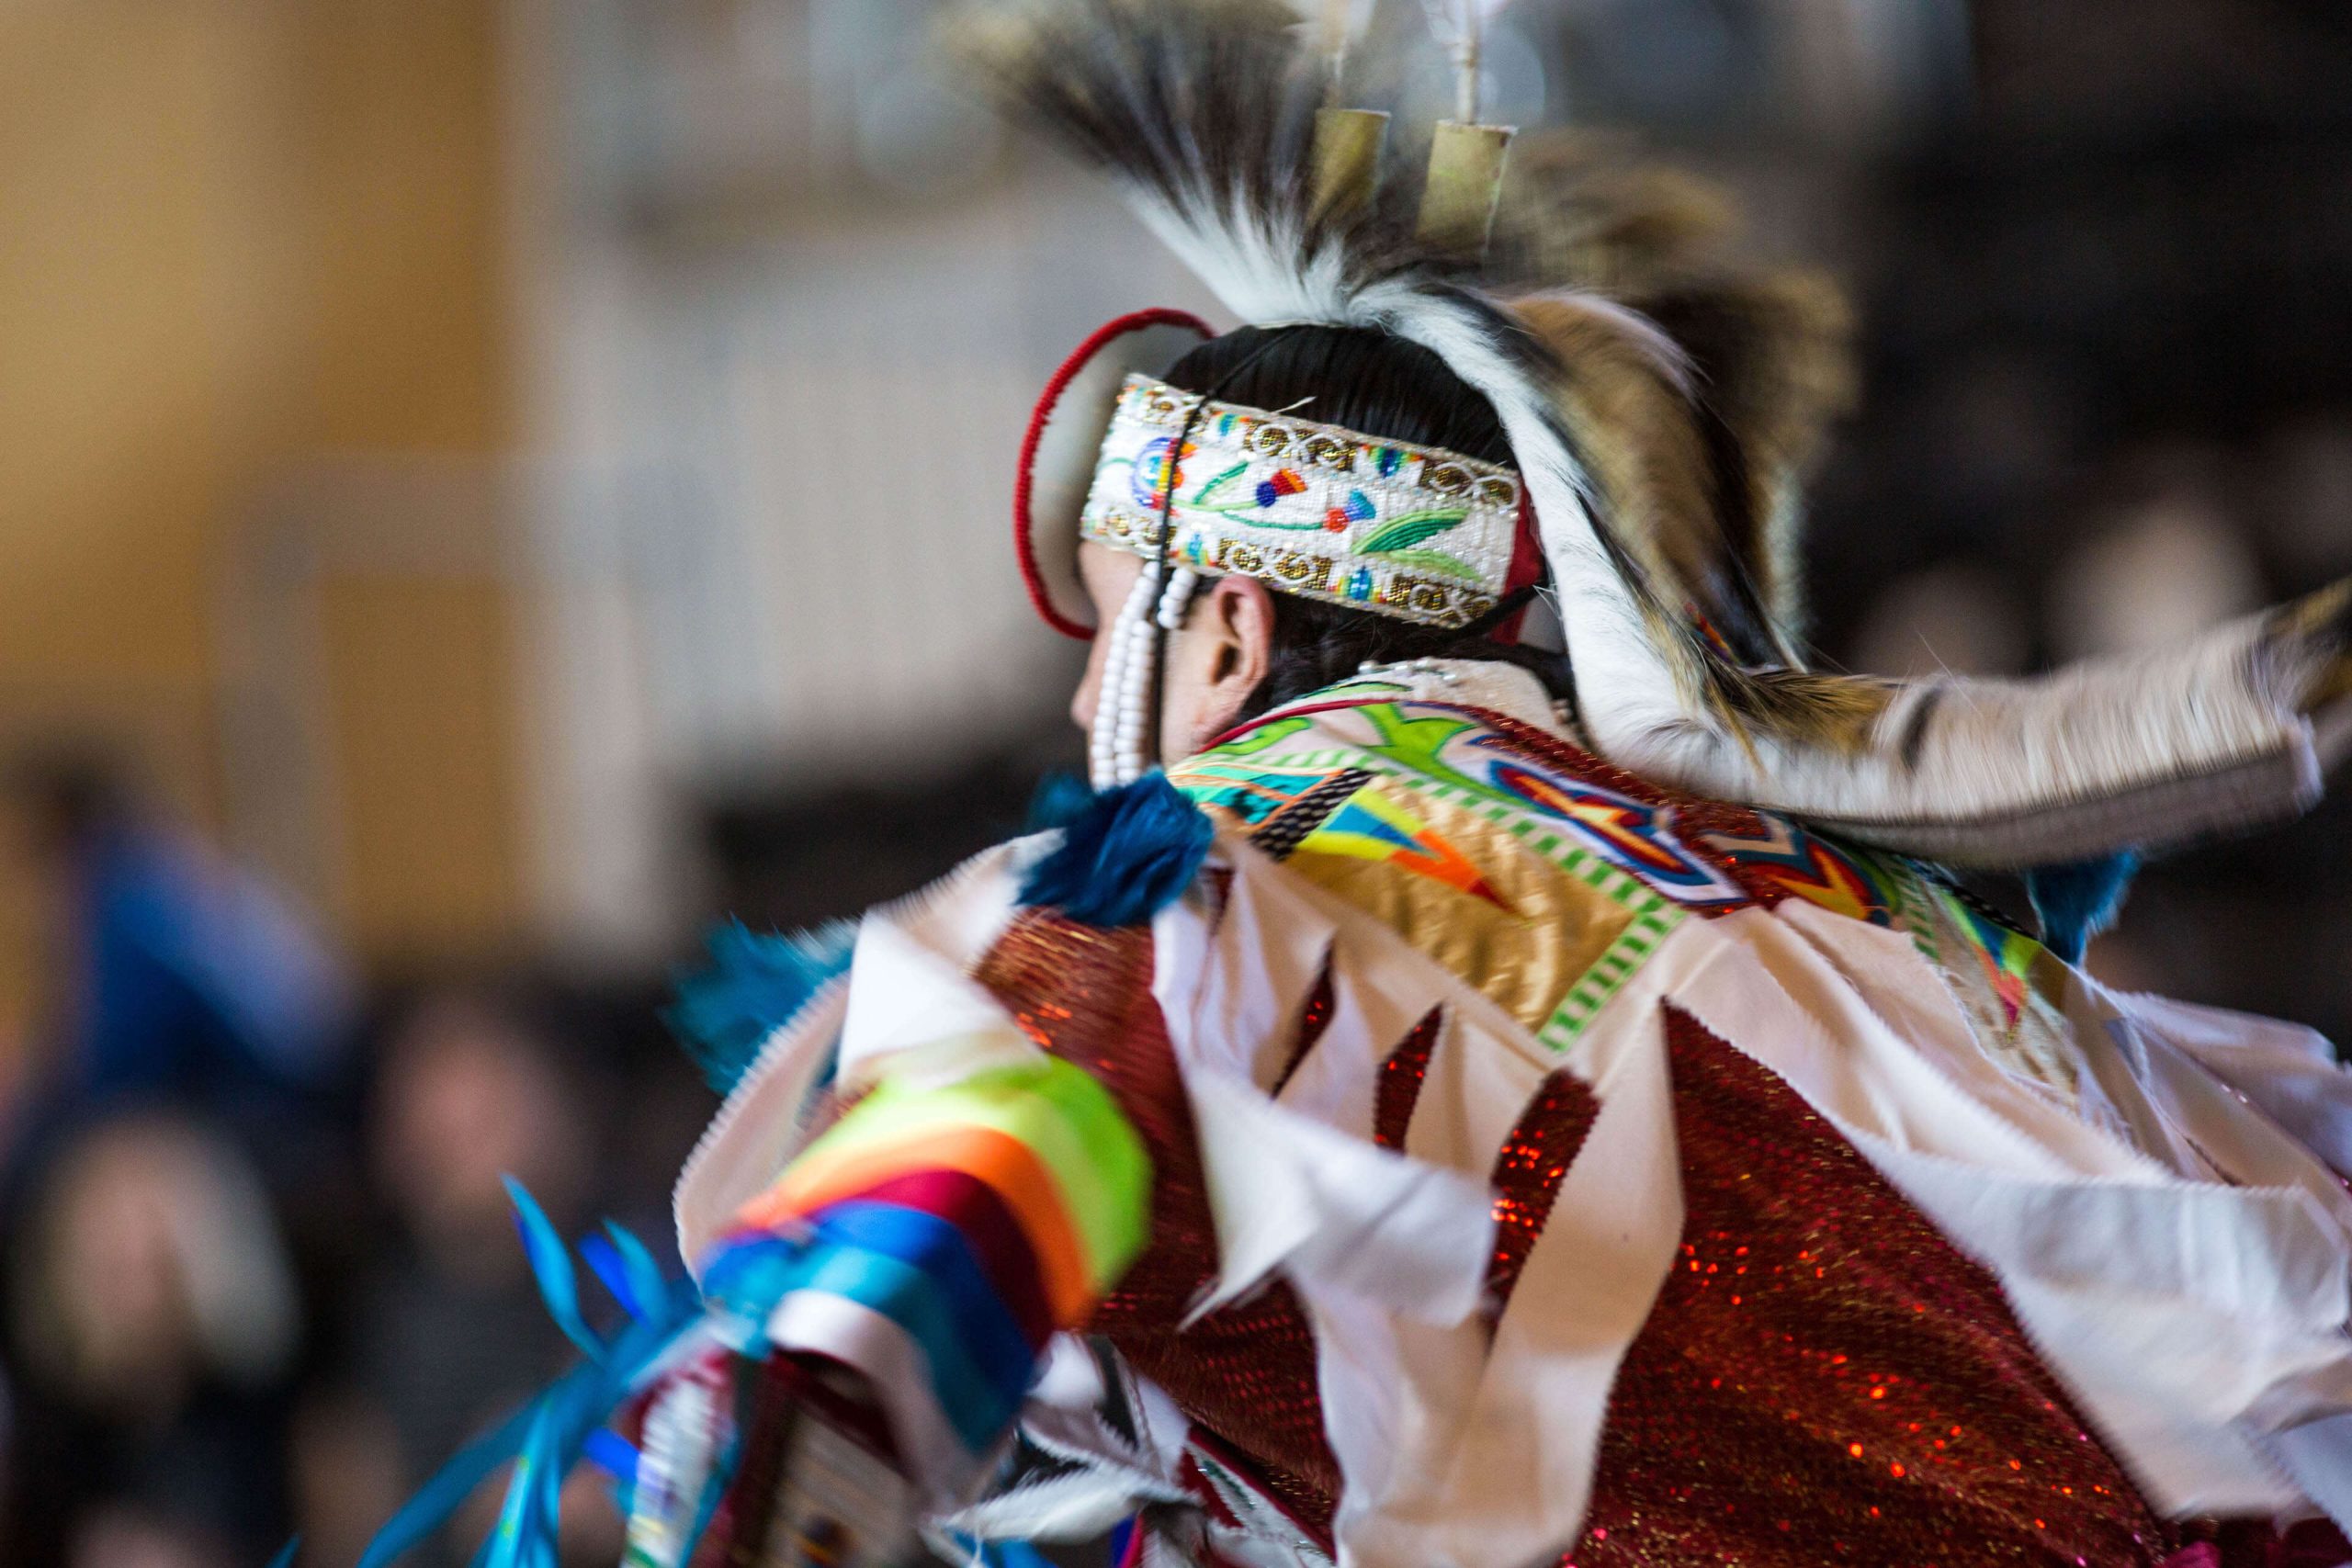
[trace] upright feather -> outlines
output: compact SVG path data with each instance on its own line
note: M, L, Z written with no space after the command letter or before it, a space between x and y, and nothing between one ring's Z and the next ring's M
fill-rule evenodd
M1315 51L1327 63L1330 93L1337 94L1348 60L1368 28L1378 0L1290 0L1302 17L1301 26L1310 39Z
M1509 4L1509 0L1422 0L1431 33L1454 63L1457 86L1456 119L1464 124L1477 124L1484 39L1489 20Z

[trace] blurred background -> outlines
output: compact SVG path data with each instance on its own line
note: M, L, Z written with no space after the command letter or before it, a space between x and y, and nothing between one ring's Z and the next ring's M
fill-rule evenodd
M0 10L0 1562L171 1568L259 1563L298 1525L316 1563L347 1562L380 1517L476 1425L562 1364L507 1224L499 1173L522 1176L567 1229L611 1213L662 1237L668 1179L712 1104L655 1021L664 978L715 916L802 924L903 891L1018 825L1038 776L1080 760L1062 714L1079 656L1032 620L1004 544L1012 455L1034 393L1069 344L1121 310L1205 301L1093 186L1000 133L931 51L934 0L21 0ZM1620 127L1742 192L1761 248L1831 268L1860 305L1865 399L1819 484L1811 548L1819 647L1849 669L2008 671L2160 642L2352 569L2352 10L2325 0L1517 0L1488 55L1487 102L1501 119ZM2155 867L2093 963L2118 982L2299 1018L2352 1039L2352 812L2336 803L2292 829ZM1434 116L1449 85L1408 0L1384 0L1364 73ZM582 1561L615 1561L614 1523L590 1491L576 1498Z

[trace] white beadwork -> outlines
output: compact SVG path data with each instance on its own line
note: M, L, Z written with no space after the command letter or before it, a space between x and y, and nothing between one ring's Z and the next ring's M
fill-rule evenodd
M1459 684L1461 675L1452 667L1453 661L1424 655L1416 659L1388 662L1366 661L1359 665L1358 676L1365 678L1409 676L1418 674L1433 676L1444 685Z
M1180 630L1193 594L1202 575L1191 567L1180 566L1173 572L1158 605L1157 621L1160 627L1170 632Z
M1090 754L1090 773L1096 789L1125 785L1141 778L1157 761L1158 737L1151 733L1150 695L1158 660L1159 629L1180 629L1202 574L1188 566L1167 571L1156 559L1148 561L1116 621L1104 634L1113 639L1105 662Z
M1124 785L1136 781L1144 772L1146 711L1157 661L1152 615L1162 573L1157 562L1148 565L1139 582L1136 613L1125 628L1130 646L1119 702L1115 736L1115 784Z
M1142 776L1145 719L1154 659L1153 614L1160 596L1163 571L1158 561L1147 561L1114 622L1101 634L1111 639L1105 658L1090 748L1090 777L1098 791L1127 784Z

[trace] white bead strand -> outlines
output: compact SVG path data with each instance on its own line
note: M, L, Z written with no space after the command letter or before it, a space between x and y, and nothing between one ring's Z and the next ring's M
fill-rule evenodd
M1161 572L1157 562L1148 562L1114 622L1098 634L1111 639L1105 656L1090 746L1090 780L1097 790L1116 787L1141 776L1141 765L1130 763L1129 752L1140 753L1141 700L1135 695L1138 671L1148 691L1151 656L1152 611L1159 592Z
M1150 698L1160 643L1156 628L1180 629L1201 575L1192 568L1181 567L1167 575L1167 589L1160 591L1161 570L1158 561L1148 564L1120 619L1119 643L1107 659L1104 689L1098 702L1115 705L1113 721L1106 726L1098 716L1096 738L1108 734L1113 744L1106 769L1113 783L1121 786L1140 779L1157 761L1159 737L1147 733L1151 728ZM1145 615L1140 607L1157 598L1156 611ZM1117 664L1115 682L1108 666Z
M1145 772L1147 710L1156 663L1157 648L1148 604L1125 628L1127 647L1114 726L1116 784L1123 785L1136 782Z
M1168 574L1166 590L1159 594L1156 611L1150 618L1132 628L1136 642L1127 664L1118 727L1119 750L1115 760L1120 784L1134 783L1158 764L1160 737L1152 730L1151 692L1159 661L1160 638L1156 628L1173 631L1181 627L1201 574L1190 567L1179 567ZM1147 569L1147 580L1156 587L1160 574L1157 561Z
M1181 630L1193 595L1201 581L1200 571L1189 566L1180 566L1171 573L1166 589L1159 598L1156 623L1162 628L1170 632Z

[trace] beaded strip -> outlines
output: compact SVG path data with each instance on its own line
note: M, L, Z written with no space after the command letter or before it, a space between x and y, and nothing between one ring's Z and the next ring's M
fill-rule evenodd
M1172 527L1168 557L1195 569L1254 576L1278 591L1444 627L1466 626L1492 609L1504 592L1516 552L1522 490L1511 469L1438 449L1375 440L1345 430L1211 400L1136 374L1127 378L1105 437L1080 525L1081 537L1155 559Z

